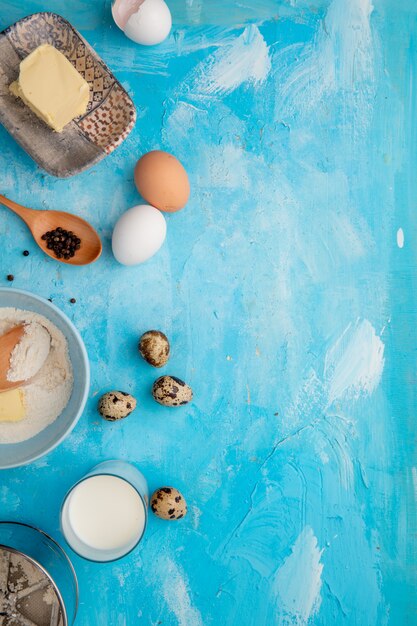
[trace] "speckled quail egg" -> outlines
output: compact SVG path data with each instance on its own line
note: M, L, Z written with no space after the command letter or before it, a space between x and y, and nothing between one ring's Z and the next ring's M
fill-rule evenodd
M136 399L131 395L125 392L119 391L112 391L103 395L100 399L98 409L103 418L109 421L116 421L127 417L136 407Z
M152 394L155 400L160 404L170 407L175 407L184 405L191 401L193 397L193 393L191 388L185 382L178 378L173 376L162 376L153 383Z
M185 500L181 493L176 488L170 487L163 487L156 490L151 496L150 505L152 510L156 516L166 520L178 520L185 516L187 512L187 505Z
M142 357L152 366L159 368L165 365L169 359L170 351L170 345L168 339L165 334L160 331L154 330L150 330L142 335L139 342L139 351Z

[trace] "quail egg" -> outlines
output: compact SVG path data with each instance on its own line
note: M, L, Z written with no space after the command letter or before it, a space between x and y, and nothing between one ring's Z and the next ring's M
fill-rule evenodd
M119 391L112 391L103 395L100 399L98 409L103 418L109 421L116 421L127 417L136 407L136 399L131 395L125 392Z
M173 376L162 376L155 381L153 385L152 392L153 397L159 404L170 407L175 407L184 405L191 401L193 397L193 393L191 388L185 382L178 378Z
M165 365L169 359L170 351L170 345L168 339L165 334L160 331L154 330L150 330L142 335L139 342L139 351L142 357L152 366L159 368Z
M178 520L185 516L187 512L187 505L185 500L181 493L176 488L170 487L163 487L156 490L151 496L150 505L152 510L156 516L166 520Z

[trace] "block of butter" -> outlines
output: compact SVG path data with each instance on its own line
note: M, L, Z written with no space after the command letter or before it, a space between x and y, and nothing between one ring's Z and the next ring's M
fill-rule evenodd
M22 390L18 389L11 389L13 390L5 391L0 393L0 422L17 422L24 418L25 414L24 394Z
M64 55L51 45L43 44L37 48L20 63L20 72L18 80L10 85L10 90L15 96L20 97L31 110L54 130L60 133L70 121L86 112L89 99L89 85Z

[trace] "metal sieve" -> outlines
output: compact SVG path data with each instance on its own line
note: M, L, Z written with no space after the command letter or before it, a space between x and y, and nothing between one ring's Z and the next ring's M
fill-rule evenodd
M72 565L62 548L46 533L29 525L16 522L0 522L0 626L72 626L75 620L78 604L78 586L76 576Z

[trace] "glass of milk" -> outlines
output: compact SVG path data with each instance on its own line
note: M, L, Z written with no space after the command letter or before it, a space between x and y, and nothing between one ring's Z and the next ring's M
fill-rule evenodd
M78 555L89 560L99 562L107 562L119 559L126 555L136 547L143 537L147 522L147 512L149 496L146 479L135 466L124 461L113 460L104 462L98 465L71 488L64 500L61 511L61 530L68 544Z

